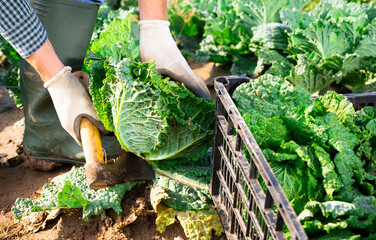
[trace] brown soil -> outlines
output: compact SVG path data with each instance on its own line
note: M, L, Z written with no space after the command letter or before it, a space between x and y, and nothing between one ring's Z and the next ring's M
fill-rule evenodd
M22 142L24 127L22 123L23 117L23 110L16 107L4 88L0 86L0 239L133 239L137 240L164 239L186 239L182 227L177 223L169 226L164 233L157 232L155 222L156 216L148 199L149 185L144 184L126 194L122 203L124 211L120 216L113 211L108 209L99 216L94 216L87 222L82 221L82 210L64 210L54 219L47 222L44 230L33 232L34 226L25 221L17 222L11 212L11 208L17 198L36 198L40 195L43 184L59 174L67 171L72 167L67 165L52 171L46 172L30 169L24 166L18 155ZM193 70L206 81L213 96L213 77L230 74L227 68L213 63L190 63ZM123 228L124 222L137 215L137 220ZM224 236L213 239L225 239ZM44 215L37 216L43 219Z

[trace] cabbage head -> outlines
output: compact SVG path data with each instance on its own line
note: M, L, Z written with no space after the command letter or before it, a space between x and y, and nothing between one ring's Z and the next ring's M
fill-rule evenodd
M154 62L140 63L137 37L132 34L138 32L137 25L131 22L131 14L115 19L101 29L98 38L92 40L88 55L85 61L85 69L90 75L90 93L99 118L108 130L114 132L122 147L127 151L132 152L147 160L158 160L184 158L194 161L205 155L213 137L214 105L213 100L207 101L195 96L182 84L159 75Z

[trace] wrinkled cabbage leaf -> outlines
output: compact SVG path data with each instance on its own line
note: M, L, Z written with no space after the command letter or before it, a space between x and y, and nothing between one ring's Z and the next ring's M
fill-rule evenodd
M52 179L50 183L46 183L43 187L43 191L40 198L33 200L26 198L18 198L12 208L12 211L17 219L27 216L34 212L38 212L57 209L70 208L83 208L83 220L88 221L90 215L98 215L105 209L111 208L119 214L122 212L121 201L126 191L130 190L138 183L127 183L121 184L111 187L98 190L94 190L89 188L87 181L84 167L73 167L70 171Z

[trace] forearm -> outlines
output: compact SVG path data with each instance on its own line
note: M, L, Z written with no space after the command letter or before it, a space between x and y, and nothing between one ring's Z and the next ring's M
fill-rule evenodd
M167 20L167 0L138 0L139 9L140 13L140 20Z
M34 68L39 74L43 82L47 82L48 81L55 76L58 72L64 68L64 66L56 54L49 40L47 38L47 41L35 52L30 56L24 59L29 62L28 63L34 67Z

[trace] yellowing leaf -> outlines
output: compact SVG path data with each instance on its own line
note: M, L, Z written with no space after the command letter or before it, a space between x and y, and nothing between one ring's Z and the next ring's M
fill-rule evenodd
M156 220L157 227L157 231L163 233L167 227L175 222L175 216L179 221L184 230L185 235L188 239L197 240L208 240L212 239L212 230L214 230L216 235L219 236L224 232L220 219L213 205L210 209L200 210L179 211L168 207L162 203L158 205L158 210L157 212L158 216Z

